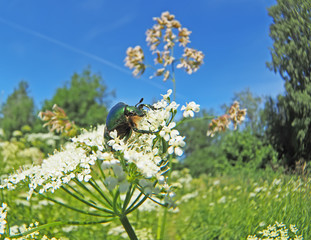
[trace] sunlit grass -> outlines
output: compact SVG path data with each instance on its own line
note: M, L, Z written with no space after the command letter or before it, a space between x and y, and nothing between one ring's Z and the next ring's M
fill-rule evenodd
M310 239L311 233L309 226L311 211L310 207L311 202L310 197L311 192L310 183L310 178L277 174L267 171L247 174L243 173L217 177L201 176L193 180L186 170L175 178L179 180L174 185L181 187L178 197L178 208L169 212L167 219L167 226L164 239L247 239L247 235L254 235L276 222L282 222L288 227L292 224L296 225L299 230L298 234L303 235L304 239ZM72 212L55 204L48 204L44 199L31 201L32 210L21 201L16 201L17 197L12 195L12 202L15 198L16 206L10 211L26 213L25 217L11 221L17 224L24 222L32 222L36 220L43 222L48 222L55 219L72 218ZM108 224L91 226L84 226L55 229L49 234L64 239L95 239L100 236L106 239L127 239L124 229L120 228L120 224L116 221ZM158 219L163 213L158 206L150 201L144 204L136 213L129 215L139 239L157 239ZM60 191L59 196L65 200ZM78 203L72 202L73 206Z
M264 172L259 176L253 176L250 174L247 176L224 176L216 178L212 178L205 176L192 180L191 183L192 188L187 190L182 194L193 193L193 198L187 198L187 201L181 202L176 213L170 213L168 218L166 239L246 239L248 235L253 235L278 221L282 222L288 226L292 224L296 225L305 239L309 239L311 235L311 230L307 227L310 220L311 209L309 207L311 202L310 197L310 179L304 179L297 177L280 175L277 177ZM157 212L142 213L139 220L145 223L144 227L154 229L157 223L156 218Z

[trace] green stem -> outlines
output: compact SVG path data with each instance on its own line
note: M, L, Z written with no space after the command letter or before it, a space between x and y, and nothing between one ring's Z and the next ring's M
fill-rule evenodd
M62 206L70 209L74 211L76 211L80 213L89 215L93 216L102 217L111 217L114 215L105 215L97 213L85 211L80 209L78 209L69 205L65 204L54 199L49 197L42 194L41 195L41 196L49 200ZM35 192L39 193L36 191L35 191Z
M173 86L173 99L175 102L176 98L176 82L175 78L172 78Z
M132 227L132 226L129 221L126 215L122 215L124 216L120 216L120 220L130 239L133 240L138 240L138 239L133 228Z
M87 205L98 210L103 211L107 213L114 214L114 212L109 209L105 209L105 208L98 207L92 203L89 202L79 197L73 193L71 192L63 186L61 188L66 192L78 200Z
M118 202L120 194L119 190L117 190L114 196L113 200L113 204L112 206L115 214L119 214L120 211L118 210L121 209L121 205L119 208L118 203Z
M143 199L137 204L133 207L132 208L128 208L126 211L126 214L128 214L135 210L136 209L144 203L148 198L148 197L146 194Z
M96 182L96 180L95 182L92 178L88 183L101 195L110 206L112 206L112 202L111 201L99 187Z
M132 197L135 190L135 185L133 188L132 184L131 184L127 192L126 197L123 203L122 212L126 212L125 211Z
M76 179L74 179L74 180L78 186L79 186L84 190L90 195L96 199L104 205L104 206L109 208L109 207L105 201L102 201L104 200L96 195L86 187L83 183Z
M163 215L161 219L161 216L158 220L157 238L157 240L161 240L164 239L164 235L166 222L168 209L166 207L163 212Z
M84 222L80 222L72 221L66 222L62 221L58 222L50 223L38 226L39 227L32 228L32 229L19 234L8 236L13 239L14 238L18 238L24 236L26 236L34 232L48 227L52 227L62 225L82 225L99 224L106 223L111 221L115 219L113 218L111 219L98 221Z
M171 65L172 70L172 74L173 90L173 100L176 101L176 85L175 74L174 65L174 61ZM172 47L171 55L173 56L173 49Z
M164 236L166 221L168 209L166 208L165 207L163 214L162 220L161 223L159 219L160 228L159 226L158 228L158 240L164 239ZM169 164L168 177L168 181L167 179L168 184L170 184L172 168L173 160L172 162L173 157L171 154L169 157Z

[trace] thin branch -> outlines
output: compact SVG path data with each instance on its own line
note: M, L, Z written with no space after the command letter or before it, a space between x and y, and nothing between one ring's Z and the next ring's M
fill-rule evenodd
M91 207L107 213L114 214L114 212L108 209L102 208L95 205L83 199L71 192L63 186L61 188L66 192L78 200Z
M45 194L41 194L41 196L49 200L62 206L78 212L81 213L93 216L102 217L113 217L113 215L104 215L97 213L90 212L81 210L82 209L78 209L71 206L63 203L54 199L44 195ZM38 191L34 191L37 192L38 194Z

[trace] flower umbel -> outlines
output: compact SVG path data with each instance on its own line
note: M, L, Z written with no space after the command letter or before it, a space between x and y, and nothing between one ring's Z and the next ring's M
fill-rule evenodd
M47 111L39 113L39 117L44 121L47 122L42 126L47 126L51 132L56 131L54 132L61 133L62 133L70 137L75 136L77 132L77 127L74 122L70 121L67 116L64 110L55 104L54 104L52 109L53 111L52 112L47 110Z
M154 190L144 194L152 195L156 198L163 199L165 195L172 192L169 185L164 181L163 175L168 169L166 165L170 154L174 153L178 156L182 155L185 144L184 139L175 128L176 124L173 120L177 110L178 106L175 101L171 102L169 97L172 91L170 89L167 93L163 95L163 99L154 104L154 108L144 110L147 114L139 123L139 128L153 131L160 130L157 134L144 134L133 132L131 136L125 141L118 137L117 131L110 132L110 140L104 141L104 126L99 126L95 129L91 131L84 130L81 135L73 138L59 151L55 151L55 153L44 160L41 165L37 165L18 171L2 181L0 188L14 189L16 185L24 181L28 182L29 192L29 199L35 191L41 194L48 192L53 192L74 182L85 184L96 179L93 173L95 168L101 165L105 186L110 192L117 188L122 193L126 192L130 186L135 186L144 192L145 187L140 188L139 183L142 179L153 185L161 181L161 191ZM196 104L191 109L195 111ZM163 146L162 138L165 142L165 146Z
M7 205L6 203L2 203L2 206L0 208L0 236L5 233L6 224L7 224L6 218L7 214Z
M230 122L233 122L234 128L235 130L237 127L237 125L242 123L245 119L246 114L247 110L245 109L240 109L239 104L236 100L229 109L228 114L225 114L217 118L212 120L212 121L209 125L209 129L207 132L207 136L209 136L213 137L217 132L221 132L226 131L226 129L230 127L229 126Z
M290 229L287 228L285 224L277 222L273 225L270 225L265 229L261 231L258 232L258 235L260 235L264 238L260 238L255 235L249 235L247 238L247 240L259 240L268 239L275 240L279 239L296 240L303 240L303 236L297 234L298 230L295 225L290 225Z
M236 100L230 108L228 112L229 115L234 125L234 129L236 129L238 124L241 124L245 119L246 114L247 110L245 109L240 109L239 101L238 103Z
M162 65L158 68L156 68L153 77L163 76L164 81L170 79L174 82L175 81L174 72L174 64L178 68L184 68L188 74L196 72L203 63L204 54L202 52L186 46L190 43L190 37L191 31L181 25L181 23L176 19L174 15L167 11L162 13L160 17L155 17L154 20L157 23L151 28L146 31L146 38L147 44L150 48L151 52L156 56L154 60L155 65ZM144 58L144 54L140 46L136 46L135 48L128 47L126 59L125 58L126 64L130 69L134 69L133 74L136 76L143 73L146 67L143 62ZM179 47L183 48L183 55L179 58L173 55L174 48Z

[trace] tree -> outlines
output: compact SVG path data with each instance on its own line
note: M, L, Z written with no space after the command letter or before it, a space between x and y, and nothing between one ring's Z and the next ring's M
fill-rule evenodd
M264 133L265 133L264 121L261 120L265 117L261 106L262 98L254 95L249 89L247 89L234 94L233 101L239 101L241 108L247 108L246 120L242 127L234 131L227 130L227 132L218 134L213 137L206 137L207 126L206 121L201 120L186 122L178 127L182 135L186 135L187 143L185 150L185 159L183 159L184 166L188 167L193 175L197 176L202 173L215 174L222 174L235 169L245 168L255 170L268 167L277 168L276 159L276 152L271 145L266 141ZM225 104L222 107L226 113L230 107ZM213 115L211 110L209 114L201 113L201 117Z
M88 68L80 74L74 73L70 81L61 88L58 88L55 94L51 100L46 100L44 104L43 111L47 110L51 110L54 104L56 104L60 107L64 109L69 119L73 121L80 127L88 128L92 125L94 126L104 123L106 119L108 113L107 109L108 99L114 93L112 92L108 93L106 85L104 84L101 76L97 74L92 74L90 69Z
M285 82L285 92L284 96L279 95L276 101L270 99L266 106L268 121L267 135L274 146L279 152L289 166L294 166L297 161L311 161L311 1L301 0L277 0L277 4L273 6L268 10L269 14L274 20L270 27L270 36L274 42L271 50L272 60L266 65L272 70L279 73Z
M34 109L34 102L32 98L28 96L28 83L25 81L21 81L18 86L10 96L8 96L7 101L3 105L1 111L2 118L1 121L1 128L3 128L8 138L11 136L14 130L19 130L26 125L33 126L35 120Z

